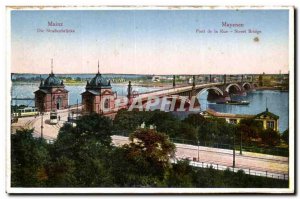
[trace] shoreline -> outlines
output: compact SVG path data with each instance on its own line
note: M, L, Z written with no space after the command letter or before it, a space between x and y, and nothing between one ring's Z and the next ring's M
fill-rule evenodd
M133 83L130 85L135 86L144 87L163 88L168 88L172 87L172 83L160 83L154 82L156 83ZM261 87L258 87L254 89L257 90L271 90L276 91L289 92L289 90L287 89L283 89L275 87L269 86L265 86ZM17 81L11 81L13 87L14 83L16 85L34 85L39 84L39 81L35 82ZM67 86L85 86L86 84L86 82L82 82L70 83L65 82L64 85ZM117 86L128 86L128 82L123 82L125 83L111 83L112 86L116 85ZM177 84L177 86L181 85L182 84Z

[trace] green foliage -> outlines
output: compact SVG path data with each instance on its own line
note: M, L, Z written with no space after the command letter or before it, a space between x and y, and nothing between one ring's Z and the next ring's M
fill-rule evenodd
M113 128L120 128L126 123L130 124L130 120L122 123L121 118L135 118L130 114L137 114L138 119L131 123L140 125L143 121L148 125L152 124L172 135L186 139L195 139L198 135L207 136L207 139L231 139L232 133L236 130L234 125L227 124L224 120L214 119L205 119L196 115L190 116L182 122L168 113L152 112L144 113L131 113L121 112L118 123L113 127L111 120L103 116L95 114L81 117L77 122L76 128L66 123L60 130L56 141L52 144L48 144L42 139L32 137L33 130L23 130L11 135L11 182L13 187L204 187L284 187L288 187L288 181L260 177L250 176L241 171L234 173L228 170L224 171L218 171L211 168L201 168L191 167L188 161L179 161L175 164L171 164L170 160L174 157L175 146L169 139L168 135L156 130L146 128L142 129L131 126L126 130L134 129L130 137L130 143L121 147L115 147L111 145L111 136ZM274 134L269 129L263 133ZM204 135L206 129L210 134Z
M59 185L64 186L69 186L71 185L87 187L104 186L111 185L112 183L106 170L108 158L107 155L110 151L111 147L111 141L112 121L108 118L98 114L93 114L91 115L83 116L76 122L77 126L75 128L69 124L65 124L60 130L58 137L52 148L51 147L52 160L49 167L49 173L53 170L61 171L61 165L68 168L67 173L63 172L64 173L57 172L53 172L49 181L49 186Z
M175 156L175 146L168 138L166 134L160 133L155 130L149 129L138 129L129 136L130 144L128 145L124 145L124 147L127 151L128 156L126 157L137 160L145 159L149 162L151 166L157 169L162 169L166 168L170 166L169 160Z
M281 138L286 144L289 144L289 129L287 129L282 133Z
M190 165L189 167L189 162L186 160L181 160L183 161L178 161L177 164L173 164L173 168L169 170L165 179L167 187L193 187L194 183L193 182L193 177L195 173L192 167Z
M190 140L197 140L197 129L191 125L186 123L183 123L182 121L181 125L177 125L179 126L176 135L175 133L176 137L183 139Z
M102 145L105 146L109 146L111 142L112 128L112 120L102 115L96 114L92 114L90 115L82 116L76 123L80 139L85 141L88 139L92 140L94 139L98 141L97 143Z
M259 147L261 144L262 136L264 136L263 126L261 122L253 119L242 119L238 125L230 124L225 121L225 119L215 118L205 118L199 114L189 114L185 119L181 120L175 117L172 113L159 111L159 110L147 112L143 112L136 110L131 112L124 109L119 111L114 122L114 130L118 132L125 132L126 135L140 127L142 123L146 123L146 127L151 125L155 126L157 131L164 133L177 142L181 142L193 144L197 144L197 141L208 146L216 146L216 142L219 146L228 147L233 144L233 138L235 135L236 143L239 143L242 137L243 145ZM262 144L272 147L274 146L274 142L265 142Z
M252 119L242 119L238 125L237 124L238 132L239 132L238 136L241 136L242 133L242 139L244 143L251 143L252 140L255 139L259 138L260 135L263 130L263 128L262 123L256 120Z
M76 182L75 173L76 169L75 168L75 161L62 155L62 156L52 159L52 161L48 163L47 168L47 172L49 180L48 181L48 186L51 187L71 187L76 186Z
M206 122L206 120L202 115L198 114L190 114L182 121L185 123L192 125L194 127L198 127L204 125Z
M11 186L14 187L21 187L19 186L25 187L44 186L48 176L45 175L45 165L49 156L48 157L47 145L45 141L41 139L36 139L32 137L33 129L24 129L24 130L17 130L16 134L12 134L11 137Z
M142 112L136 109L131 110L133 111L128 111L125 109L120 109L114 120L114 130L116 131L127 132L131 132L133 131L144 122L147 122L148 118L151 117L151 112Z
M204 125L199 126L198 134L199 138L200 141L211 142L216 142L228 144L232 144L232 140L234 132L236 131L235 126L236 125L229 124L223 119L213 118L209 118L202 124Z
M269 146L275 146L279 144L280 142L280 134L276 131L275 131L272 129L268 128L268 129L262 131L260 136L262 140L262 143Z

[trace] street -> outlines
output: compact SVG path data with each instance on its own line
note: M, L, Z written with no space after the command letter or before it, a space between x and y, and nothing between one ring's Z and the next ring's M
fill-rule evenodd
M205 147L199 146L199 151L197 146L176 143L176 159L187 159L191 160L202 163L201 162L220 165L230 167L232 167L233 157L233 150L215 148ZM236 168L240 168L277 173L284 174L288 174L288 157L275 156L271 155L257 153L247 152L243 151L243 155L240 155L238 151L236 151ZM58 134L58 132L63 123L67 121L68 114L68 110L64 110L62 111L58 111L58 114L61 118L57 125L49 125L49 112L43 116L43 135L45 139L50 140L55 140ZM37 117L33 117L19 118L18 123L12 124L12 132L15 132L15 129L23 127L26 128L34 128L34 137L41 137L41 116ZM115 146L120 146L129 142L127 137L112 135L112 141ZM199 154L199 162L198 160L198 152Z

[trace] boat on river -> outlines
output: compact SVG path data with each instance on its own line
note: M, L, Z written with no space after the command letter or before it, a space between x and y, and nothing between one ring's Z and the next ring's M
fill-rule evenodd
M228 101L224 101L216 102L216 104L221 104L236 105L248 105L251 103L248 101L243 100L241 101L234 100L230 100Z

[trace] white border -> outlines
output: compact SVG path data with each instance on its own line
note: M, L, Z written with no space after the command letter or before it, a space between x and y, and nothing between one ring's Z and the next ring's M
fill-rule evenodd
M10 193L84 193L132 193L138 194L139 193L191 193L267 193L293 193L295 188L294 181L294 145L290 145L289 170L290 187L288 189L260 188L11 188L10 185L10 119L10 89L11 85L10 78L10 67L11 63L10 54L11 50L10 29L10 16L11 10L19 9L18 5L17 7L8 7L6 11L6 48L7 52L6 61L7 65L6 70L6 103L6 122L7 126L6 130L6 191ZM100 6L87 6L51 7L43 7L42 10L133 10L131 9L140 10L163 10L167 9L178 10L213 10L234 9L238 9L242 10L247 9L254 10L267 9L285 9L289 10L289 65L290 72L289 103L289 119L290 143L293 143L294 139L294 8L290 6L280 6L282 7L274 6L254 6L256 7L246 6L241 7L239 6L197 6L193 7L176 5L178 6L167 6L167 5L156 7L158 6L107 6L104 5ZM38 10L42 8L39 6L34 6L30 7L22 8L22 10Z

